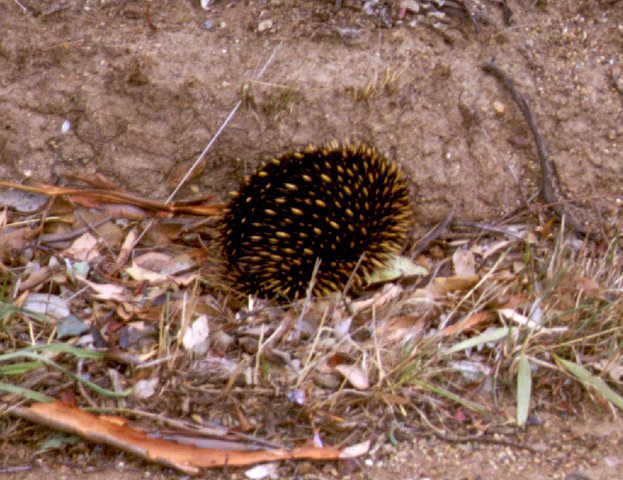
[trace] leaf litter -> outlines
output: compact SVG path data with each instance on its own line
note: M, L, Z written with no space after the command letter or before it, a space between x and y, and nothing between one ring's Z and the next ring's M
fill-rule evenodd
M499 421L487 390L514 391L500 378L516 376L517 426L525 425L534 392L544 375L563 388L565 378L576 378L591 396L598 394L620 407L621 378L611 375L595 353L606 346L619 331L621 254L615 237L601 256L587 240L577 249L574 233L564 231L564 223L538 241L539 225L523 224L526 239L450 226L432 244L445 255L435 259L425 250L419 262L437 269L401 269L401 274L389 274L355 300L334 296L281 307L253 299L246 303L223 287L204 266L216 236L209 222L186 230L187 237L167 236L149 244L147 235L138 243L136 219L121 222L125 235L96 227L45 251L37 247L37 234L10 246L2 305L3 346L0 367L10 382L2 384L4 408L12 415L113 446L186 473L197 474L202 468L300 458L335 460L380 418L387 422L425 407L433 423L457 422L449 413L457 403L474 412L470 415L495 426ZM89 405L102 412L125 412L130 404L135 421L86 412L79 404ZM51 210L38 235L55 235L68 224L57 223ZM72 213L62 201L64 214L76 229L85 214L78 203ZM190 417L178 434L166 430L167 419ZM41 369L57 370L62 385L41 381ZM21 275L33 279L33 270L50 270L24 290ZM164 412L150 428L136 421L158 411ZM201 447L204 427L209 430L217 447ZM64 324L70 316L84 327L71 333ZM8 406L20 398L38 401L30 406ZM316 436L338 448L311 445ZM5 209L6 229L11 229L14 213ZM179 223L193 224L183 214L173 213ZM44 345L75 345L67 349L49 350ZM155 214L151 232L158 232L158 218ZM284 446L267 449L265 442ZM106 371L116 371L114 382Z

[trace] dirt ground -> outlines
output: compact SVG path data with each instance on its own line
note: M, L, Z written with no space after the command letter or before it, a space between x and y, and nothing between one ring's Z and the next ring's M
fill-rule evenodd
M518 207L537 192L540 179L536 151L526 123L506 90L481 70L482 63L494 60L530 99L565 192L572 199L602 198L617 208L622 197L623 4L604 0L508 1L514 21L507 26L498 2L472 0L473 9L489 19L477 33L467 20L451 18L437 29L431 27L436 17L415 14L412 0L402 14L396 3L367 2L373 13L386 6L385 14L367 15L359 1L345 0L340 8L322 0L216 1L205 11L197 1L79 0L4 0L0 26L0 180L54 182L65 173L88 178L100 173L132 192L153 199L164 199L239 102L243 102L208 153L201 172L175 198L184 199L214 195L219 202L263 159L289 149L337 138L360 138L373 143L402 164L408 175L422 230L443 218L453 206L459 220L493 220ZM434 479L518 478L519 472L532 478L613 479L623 460L620 431L601 422L588 432L586 418L579 416L544 432L543 449L558 441L551 458L501 447L453 445L423 439L400 446L379 448L383 463L367 467L365 475L388 480L393 478ZM80 478L73 470L49 466L30 472L15 473L2 478L41 478L53 469L55 478ZM160 473L126 472L115 470L115 478L159 478ZM315 479L335 476L321 467Z
M593 414L583 414L565 419L555 415L546 414L540 415L541 424L528 429L523 443L530 446L534 451L523 450L508 446L483 443L448 443L433 437L423 437L414 432L396 432L400 442L396 447L387 442L376 445L372 454L365 458L362 468L350 472L347 465L314 462L282 463L271 478L344 479L363 480L367 479L390 480L483 480L494 478L501 480L516 480L523 477L538 480L612 480L620 478L623 464L623 440L620 423L607 418L599 419ZM35 461L24 462L29 470L12 472L8 469L0 469L2 480L41 480L45 478L84 480L124 480L189 478L154 465L149 465L119 453L96 446L80 444L69 454L41 454ZM215 479L228 478L232 480L248 478L245 473L250 468L212 469L200 478ZM30 449L27 445L21 453L24 458L33 458ZM20 456L20 452L2 452L8 454Z

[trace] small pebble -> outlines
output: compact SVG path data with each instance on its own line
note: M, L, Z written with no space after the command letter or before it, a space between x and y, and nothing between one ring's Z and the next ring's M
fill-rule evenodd
M209 31L213 30L214 26L214 24L211 20L207 20L201 24L200 27L201 28L204 30Z
M269 19L261 21L258 25L257 30L260 33L264 31L269 30L273 25L273 21Z

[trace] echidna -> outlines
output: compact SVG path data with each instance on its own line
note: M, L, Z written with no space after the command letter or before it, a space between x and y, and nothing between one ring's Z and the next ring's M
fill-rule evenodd
M400 252L412 219L409 192L400 170L373 147L363 143L333 142L320 147L309 147L304 150L283 155L264 164L245 182L226 208L221 225L223 254L227 278L237 290L263 298L283 299L297 299L305 297L316 263L320 259L312 294L316 296L342 290L353 274L353 287L360 287L370 273L384 265L391 253Z

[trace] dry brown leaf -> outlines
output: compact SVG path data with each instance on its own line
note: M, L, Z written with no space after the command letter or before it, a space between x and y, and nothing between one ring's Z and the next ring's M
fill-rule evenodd
M132 266L125 269L125 272L129 274L132 279L139 282L146 282L150 284L159 284L167 281L168 277L159 273L140 267L134 264Z
M116 263L119 267L125 264L132 253L138 239L138 233L137 229L131 229L128 233L122 245L116 260Z
M430 286L425 289L434 294L443 295L457 290L462 291L468 290L477 284L480 279L479 275L474 275L467 277L437 277Z
M75 276L76 279L92 288L95 292L94 297L103 300L111 300L121 302L125 302L129 300L130 296L129 292L122 286L111 284L97 284L86 279L80 276Z
M443 336L448 336L456 334L461 332L465 330L473 328L479 324L486 322L494 318L493 312L489 311L483 311L475 313L466 319L455 324L447 327L440 331L439 334Z
M64 269L64 266L60 265L52 266L28 269L24 272L24 276L20 280L18 287L18 291L31 290L45 282L54 275Z
M94 235L89 232L87 232L75 240L71 246L61 253L65 256L73 259L76 261L82 261L91 262L100 257L99 246L98 240Z
M424 316L407 315L407 316L390 317L387 321L380 323L376 330L377 336L384 342L393 342L398 341L407 342L412 341L416 338L420 337L423 333L425 324L425 320Z
M369 308L375 307L377 308L388 303L398 297L403 292L403 288L396 284L389 283L384 285L381 291L376 293L371 297L366 299L354 301L351 306L353 312L357 313Z
M171 261L172 255L163 252L151 251L144 254L138 256L134 258L134 264L146 269L157 272L159 272Z
M39 227L34 229L28 228L23 228L6 232L0 232L0 262L6 262L10 261L11 253L12 250L20 251L24 249L32 239L36 237L43 230Z
M507 240L504 240L495 242L486 245L487 248L483 248L481 253L483 261L494 254L498 252L500 249L505 248L514 242Z
M466 278L474 276L476 272L475 265L475 259L473 254L471 251L459 249L454 252L452 259L455 273L457 277Z
M29 407L16 407L11 410L12 414L31 421L80 436L94 442L103 443L134 454L144 459L174 468L187 474L198 475L201 468L247 465L262 462L303 458L322 460L333 460L341 458L342 450L322 447L301 447L288 451L284 449L246 451L205 448L180 444L160 438L149 437L147 433L126 426L127 421L118 417L98 417L69 404L61 402L36 403ZM365 448L354 449L359 454L366 453Z

